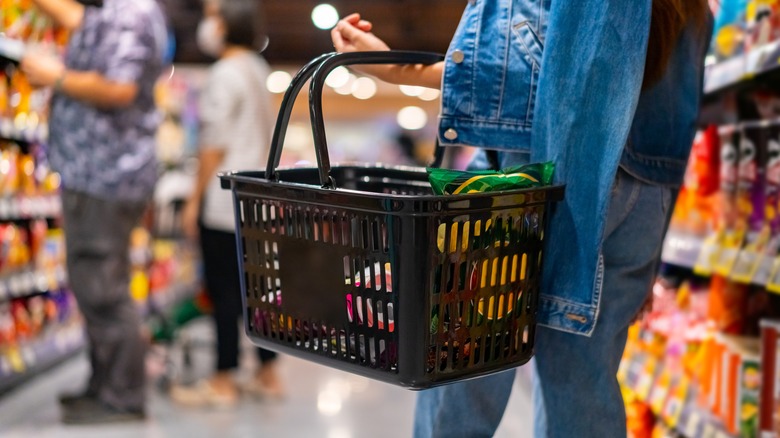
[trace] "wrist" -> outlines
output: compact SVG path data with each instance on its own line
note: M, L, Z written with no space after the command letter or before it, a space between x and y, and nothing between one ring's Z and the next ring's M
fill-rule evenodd
M67 75L67 69L63 68L62 70L56 78L53 84L53 86L54 90L59 92L63 91L64 83L65 80Z

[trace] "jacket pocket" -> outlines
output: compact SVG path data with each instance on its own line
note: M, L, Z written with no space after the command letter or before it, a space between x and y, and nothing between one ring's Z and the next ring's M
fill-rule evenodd
M509 55L507 62L502 91L502 104L500 117L505 120L513 120L530 128L532 122L543 50L543 45L537 34L532 27L532 23L526 20L513 23L511 27L511 33Z

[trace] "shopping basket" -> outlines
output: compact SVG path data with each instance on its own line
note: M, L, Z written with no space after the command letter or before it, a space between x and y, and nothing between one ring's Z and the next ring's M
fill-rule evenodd
M364 64L430 64L442 59L441 55L417 52L371 52L323 55L302 68L286 91L275 129L266 171L235 172L221 175L222 187L233 192L246 333L257 345L378 380L413 389L421 389L504 370L527 362L532 357L546 211L551 202L563 199L563 187L557 187L449 196L434 196L424 168L369 166L330 166L321 107L323 83L329 72L339 65ZM285 135L295 97L310 78L309 103L318 167L277 170Z

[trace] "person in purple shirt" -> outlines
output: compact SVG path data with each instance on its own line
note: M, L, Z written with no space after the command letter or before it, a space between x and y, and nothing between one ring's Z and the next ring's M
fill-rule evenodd
M21 68L33 85L53 88L49 133L49 160L62 179L62 199L69 282L85 320L92 370L87 388L81 393L60 397L64 422L81 424L136 420L144 419L144 342L141 336L139 314L129 294L129 268L128 249L130 232L137 225L153 192L157 176L154 135L159 121L153 98L154 85L162 70L167 36L164 17L155 0L106 0L101 2L66 0L33 0L37 7L72 33L64 61L32 51L21 60Z

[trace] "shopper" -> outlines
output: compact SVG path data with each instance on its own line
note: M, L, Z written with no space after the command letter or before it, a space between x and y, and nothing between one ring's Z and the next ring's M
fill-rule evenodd
M232 199L230 192L221 189L217 173L221 171L262 167L267 159L274 115L265 85L270 68L255 50L260 36L257 27L257 2L253 0L220 0L205 2L205 17L198 28L198 41L202 51L219 59L212 67L201 97L200 107L201 125L200 135L199 168L195 190L186 204L183 215L184 231L192 238L200 238L203 260L206 288L211 298L217 335L217 370L214 376L192 388L175 387L170 394L178 402L200 405L233 405L238 401L239 391L232 372L238 367L239 339L238 321L242 313L241 293ZM248 388L250 392L275 397L282 395L282 387L277 373L275 352L257 348L261 364Z
M390 82L443 88L439 138L443 145L468 145L483 148L473 167L505 167L527 161L555 161L557 182L567 184L566 199L555 207L547 233L536 341L535 428L536 437L625 437L626 415L616 376L630 323L646 299L657 268L661 244L675 192L681 181L694 133L702 84L703 59L709 40L711 20L705 0L640 0L514 1L470 0L444 62L430 66L374 66L362 70ZM421 392L417 402L415 436L468 437L492 436L503 414L512 388L513 371ZM386 50L387 46L370 32L372 25L355 14L343 19L331 33L337 51Z
M128 249L130 232L139 221L151 196L157 176L154 135L158 122L153 99L153 88L162 68L163 50L166 44L164 19L154 0L105 0L103 7L86 6L73 0L33 0L38 7L72 33L64 61L32 52L22 59L21 68L33 85L54 87L49 126L49 159L62 178L62 201L69 282L85 320L92 370L87 388L82 394L62 397L63 421L67 423L94 423L144 419L144 351L138 311L128 292L129 270Z

